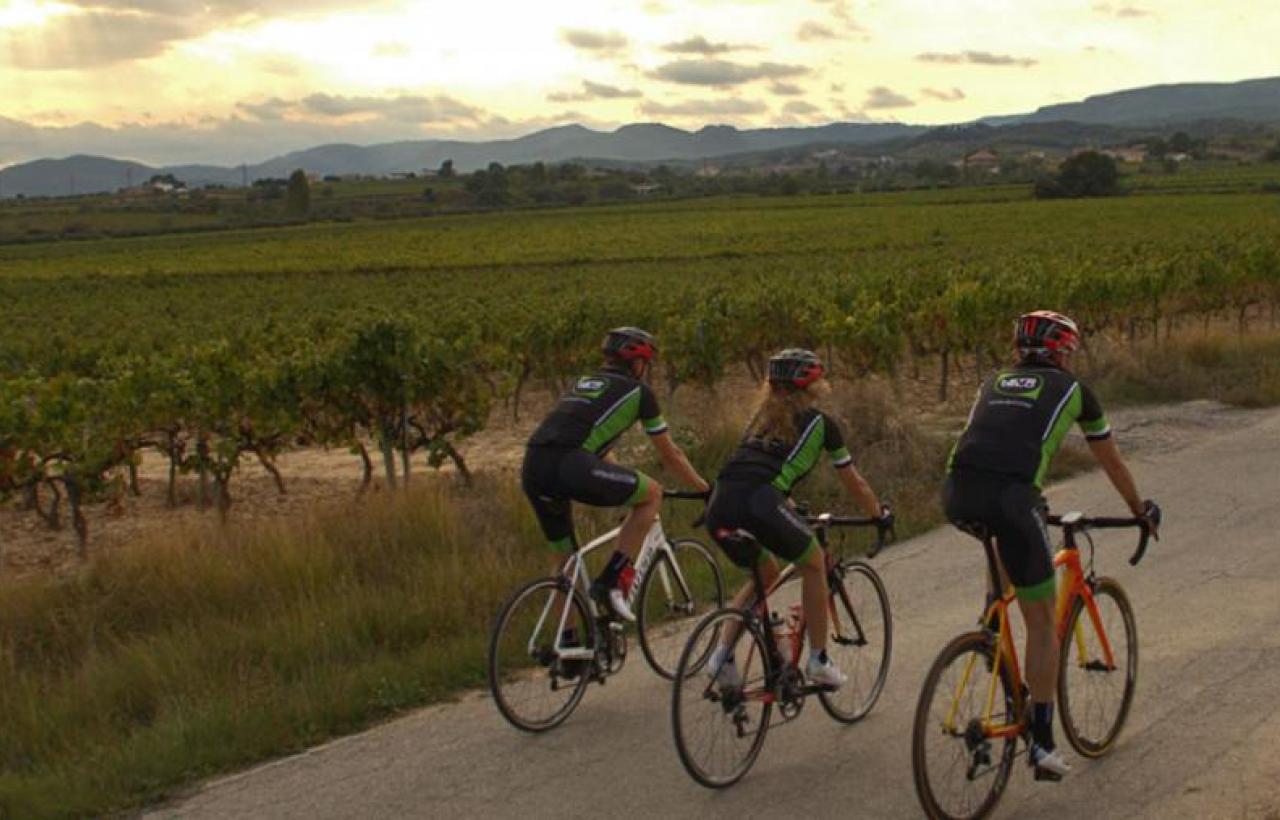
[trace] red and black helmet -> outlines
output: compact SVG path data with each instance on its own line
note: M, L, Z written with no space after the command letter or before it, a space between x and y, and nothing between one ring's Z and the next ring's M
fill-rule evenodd
M1027 353L1073 353L1079 348L1080 334L1077 324L1069 317L1052 311L1040 310L1025 314L1018 319L1015 332L1016 348Z
M602 346L602 351L607 358L625 361L641 360L647 362L652 361L657 352L657 345L654 336L646 331L635 327L617 327L607 333Z
M810 350L798 348L790 348L779 352L768 360L768 380L771 385L785 385L800 389L805 388L822 378L826 371L818 356Z

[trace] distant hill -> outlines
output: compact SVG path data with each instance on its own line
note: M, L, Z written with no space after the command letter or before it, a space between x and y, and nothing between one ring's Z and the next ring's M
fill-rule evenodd
M571 125L547 129L513 139L479 142L448 140L407 141L365 146L345 144L320 145L243 168L195 165L160 168L100 157L76 156L60 160L41 160L0 170L0 196L48 196L111 191L147 179L152 173L171 173L192 185L240 185L243 179L283 178L299 167L313 173L378 175L438 168L447 158L463 173L496 162L506 165L536 162L592 161L616 165L640 165L661 162L686 163L733 157L766 157L804 146L855 146L912 157L933 156L963 145L978 146L985 142L1044 147L1069 147L1131 136L1141 128L1212 123L1280 123L1280 77L1229 83L1200 83L1154 86L1094 96L1080 102L1042 107L1031 114L993 117L962 125L933 128L892 123L836 123L819 127L740 129L722 125L687 131L656 123L630 124L609 132Z
M1092 96L1080 102L1044 106L1025 116L989 118L983 121L989 124L1008 124L1012 122L1044 122L1071 121L1081 123L1115 125L1158 125L1188 121L1229 119L1280 123L1280 78L1267 78L1230 83L1192 83L1152 86Z

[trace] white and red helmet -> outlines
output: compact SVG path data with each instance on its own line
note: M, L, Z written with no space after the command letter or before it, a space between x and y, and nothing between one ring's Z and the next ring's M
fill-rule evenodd
M651 362L657 353L657 344L653 335L642 329L630 326L614 328L608 332L602 344L602 352L607 358L629 361L637 360Z
M1025 314L1017 320L1015 332L1015 344L1018 349L1026 353L1043 353L1047 354L1074 353L1080 346L1080 331L1075 321L1063 314L1046 310L1040 310Z

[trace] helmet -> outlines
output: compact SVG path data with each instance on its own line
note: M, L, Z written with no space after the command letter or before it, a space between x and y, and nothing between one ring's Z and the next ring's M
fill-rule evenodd
M1016 347L1022 351L1032 353L1071 353L1078 349L1080 338L1079 328L1072 319L1062 314L1051 311L1042 310L1028 313L1020 317L1016 326Z
M768 380L771 385L786 385L800 389L805 388L822 378L825 372L822 362L816 354L810 350L798 348L790 348L777 353L769 359Z
M639 360L650 362L657 353L656 339L650 333L635 327L619 327L608 331L602 345L602 352L606 357L626 361Z

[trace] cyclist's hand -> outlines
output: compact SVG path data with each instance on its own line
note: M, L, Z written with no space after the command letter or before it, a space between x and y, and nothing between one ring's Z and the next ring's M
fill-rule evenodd
M713 488L713 483L709 482L700 478L698 482L693 487L699 492L707 494L709 496Z
M1151 537L1158 541L1159 537L1158 529L1161 522L1161 508L1153 501L1148 499L1143 501L1143 511L1141 515L1144 527Z

